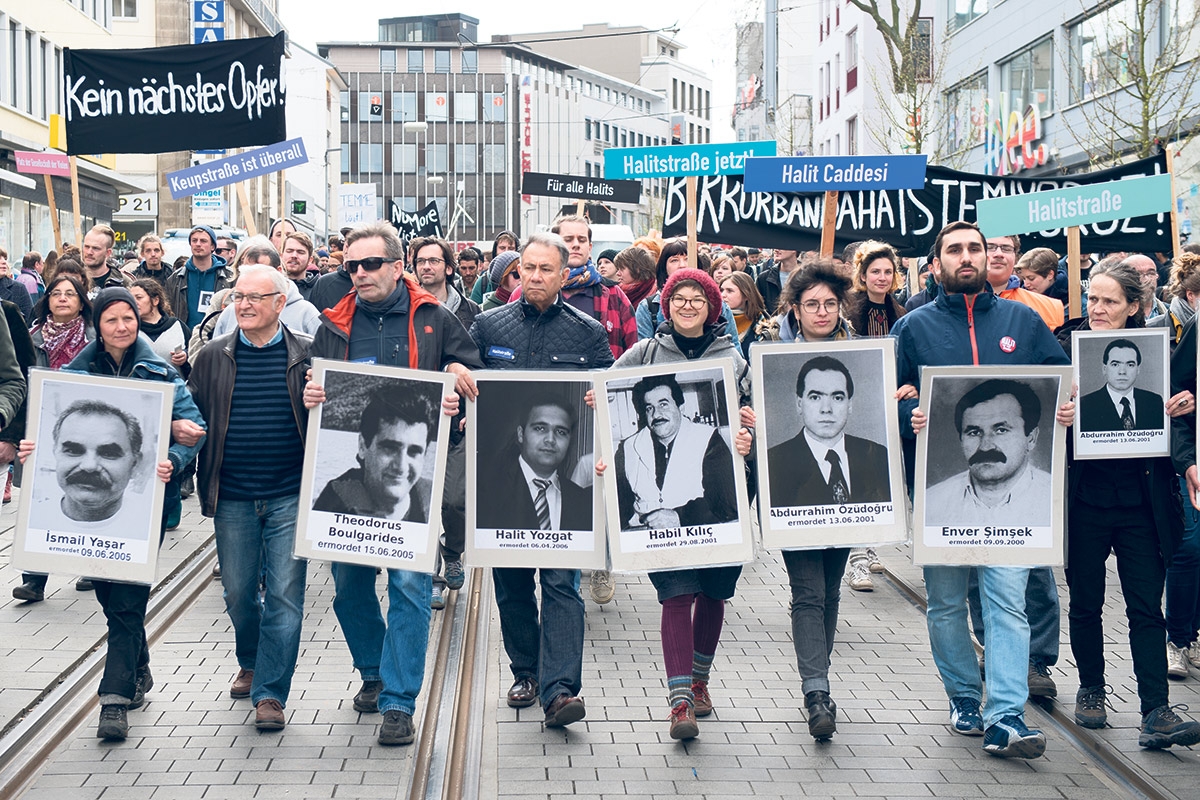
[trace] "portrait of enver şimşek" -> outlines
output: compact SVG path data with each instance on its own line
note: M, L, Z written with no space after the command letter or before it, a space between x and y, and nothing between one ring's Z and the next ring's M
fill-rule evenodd
M1063 564L1064 503L1062 494L1053 487L1065 485L1066 431L1055 419L1055 410L1069 399L1072 383L1070 367L926 367L921 374L920 402L930 422L918 437L914 499L914 560L916 564L1057 565Z
M895 389L896 381L894 341L886 338L836 342L756 345L751 351L756 398L760 512L764 547L798 549L836 546L871 546L901 541L907 537L907 504L903 481Z
M594 376L602 452L607 465L604 487L609 533L609 555L614 571L654 571L750 562L754 556L743 459L736 455L733 437L738 427L738 399L733 362L715 359L693 365L673 362L608 370Z
M595 413L585 402L585 393L593 387L589 373L547 373L495 370L475 373L480 395L468 407L467 440L467 563L479 566L571 569L603 569L605 565L604 515L600 501L600 482L596 475Z
M313 382L324 385L327 400L311 412L302 481L295 552L300 557L432 573L435 569L447 451L450 437L450 418L442 413L442 398L453 389L453 376L393 367L313 359Z
M108 580L148 584L154 581L158 550L158 536L165 485L155 477L155 464L166 459L172 406L171 384L34 369L29 374L28 428L40 445L25 462L24 481L29 490L21 493L12 561L15 567L32 572L88 576Z
M1165 411L1165 399L1170 396L1169 348L1166 328L1076 331L1072 337L1072 361L1078 393L1078 420L1074 428L1074 455L1075 459L1157 457L1170 455L1169 419Z

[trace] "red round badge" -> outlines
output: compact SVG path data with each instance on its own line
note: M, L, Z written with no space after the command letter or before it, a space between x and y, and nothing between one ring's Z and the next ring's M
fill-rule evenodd
M1002 351L1006 353L1012 353L1016 348L1016 342L1011 336L1003 336L999 342L999 346Z

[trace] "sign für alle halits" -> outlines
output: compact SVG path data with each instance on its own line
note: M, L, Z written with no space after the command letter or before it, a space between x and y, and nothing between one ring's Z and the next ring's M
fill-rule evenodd
M607 180L568 175L527 172L522 177L521 194L526 195L557 197L581 200L593 200L605 202L638 203L641 197L641 185L638 181L628 180Z
M746 161L743 185L745 192L793 192L895 190L923 189L928 156L920 154L913 155L848 156L751 158Z
M1154 175L982 200L977 203L977 222L985 236L992 237L1100 223L1153 214L1169 212L1172 204L1171 176L1167 174Z
M686 145L632 148L611 148L604 151L604 178L609 179L632 179L689 176L709 176L744 173L746 158L776 156L776 143L771 141Z
M165 178L173 199L179 199L251 178L276 172L303 164L309 161L301 138L298 138L166 174Z

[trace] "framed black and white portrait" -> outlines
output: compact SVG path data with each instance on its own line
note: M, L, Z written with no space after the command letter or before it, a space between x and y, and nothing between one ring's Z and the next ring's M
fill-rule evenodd
M313 359L313 382L324 386L327 400L310 412L300 499L295 554L300 557L426 572L435 572L441 521L441 506L451 421L442 411L442 399L453 391L454 375L358 363Z
M155 578L165 485L156 476L156 464L167 459L174 386L166 383L34 369L30 371L27 432L38 445L25 464L25 490L21 494L12 560L14 567L33 572L82 575L108 580L150 584Z
M605 564L604 523L596 474L595 413L584 400L592 384L589 373L546 373L526 371L483 371L474 375L480 394L468 408L467 443L467 527L465 561L474 566L585 569L603 569Z
M1156 457L1170 455L1169 419L1165 407L1170 391L1168 329L1158 328L1090 331L1077 331L1072 338L1072 360L1078 389L1076 422L1074 426L1074 457L1079 459Z
M1070 367L1031 366L1011 367L927 367L922 370L920 405L929 422L918 437L914 505L914 559L917 564L1057 565L1063 564L1066 428L1056 422L1057 408L1069 399L1072 380Z
M839 546L870 546L903 541L907 536L907 500L904 486L895 394L896 370L894 340L886 338L837 342L774 344L752 348L759 469L759 507L764 547L771 549L806 549Z
M603 456L608 466L604 482L609 528L609 552L614 571L651 571L746 563L754 558L743 458L735 453L734 436L739 425L737 399L732 360L701 361L659 364L606 371L594 375Z

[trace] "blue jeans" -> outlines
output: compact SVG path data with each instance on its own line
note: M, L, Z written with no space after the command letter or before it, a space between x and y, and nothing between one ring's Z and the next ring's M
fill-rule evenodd
M273 699L286 706L299 651L303 615L307 561L293 557L299 496L292 495L268 500L219 500L214 519L215 536L222 573L226 609L234 627L237 660L241 668L254 671L250 700L256 704L263 699ZM259 585L265 574L265 602L260 600Z
M376 572L374 567L334 562L331 566L335 584L334 610L351 653L354 666L364 680L382 680L383 686L378 703L380 713L398 709L412 715L423 682L430 624L432 579L429 574L388 568L388 616L385 624L376 587Z
M576 697L581 689L585 618L585 605L578 592L580 570L538 569L542 594L541 619L534 591L535 570L526 568L493 568L493 577L504 645L514 678L534 678L539 682L541 706L546 709L561 693Z
M1200 631L1200 513L1191 504L1185 478L1179 477L1183 504L1184 534L1181 544L1174 554L1166 573L1166 624L1169 641L1179 647L1186 647L1195 642Z
M983 695L978 662L971 642L967 605L967 590L970 569L978 570L985 630L987 701L983 708L984 725L989 726L1010 715L1022 717L1027 696L1030 631L1025 612L1025 595L1030 569L1026 567L925 566L924 571L928 605L927 622L933 656L949 698L968 697L981 701Z
M1031 568L1026 593L1026 612L1030 627L1030 662L1053 667L1059 659L1061 626L1059 596L1053 568L1044 566ZM968 599L973 631L977 640L981 642L985 641L985 631L976 572L972 569L969 585Z

